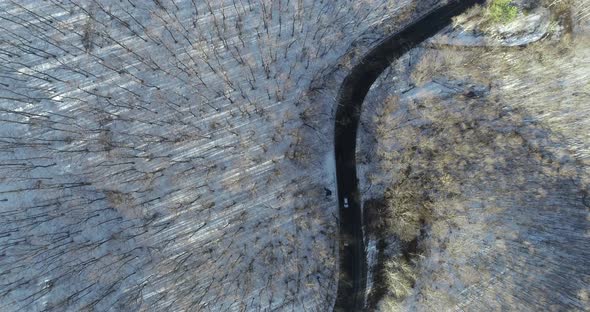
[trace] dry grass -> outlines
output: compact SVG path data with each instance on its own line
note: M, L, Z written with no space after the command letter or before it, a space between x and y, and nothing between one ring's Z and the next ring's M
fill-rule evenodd
M524 311L540 309L582 311L587 307L590 282L585 277L590 272L580 264L587 260L588 204L584 202L589 190L590 132L588 101L588 39L566 35L562 39L537 43L523 49L423 50L410 78L419 89L411 98L399 95L382 97L383 104L374 118L379 171L390 172L393 178L384 194L385 219L389 233L406 242L417 240L424 257L415 263L392 258L385 273L390 291L380 304L381 311L423 310L428 311L444 311L458 308L468 311L510 309ZM479 97L473 97L473 88L490 89ZM454 96L442 97L432 89L439 88Z
M523 112L516 111L502 117L502 108L498 103L473 101L461 111L455 111L447 105L447 118L441 118L434 107L441 104L422 102L418 111L424 120L421 126L422 135L430 137L415 145L406 146L398 153L412 155L411 169L398 173L406 175L405 180L393 184L386 193L387 223L392 234L406 242L418 239L427 259L417 265L397 258L387 262L385 274L390 296L399 302L405 300L417 300L433 309L439 306L451 307L460 303L462 297L453 289L453 285L482 285L477 287L496 287L498 273L490 272L489 262L495 263L496 253L509 255L515 252L512 244L521 240L525 230L514 224L506 223L514 217L534 228L539 227L543 233L551 233L565 225L555 225L553 217L543 215L556 213L548 209L557 205L564 219L568 214L575 216L582 212L579 205L556 201L565 198L575 201L572 193L583 189L582 185L570 185L564 181L578 180L578 173L565 170L570 164L560 162L542 147L553 145L551 138L538 137L550 134L528 122ZM530 269L531 255L539 251L537 247L524 253L518 265ZM430 276L437 287L429 288L419 281L413 289L415 276ZM519 281L510 281L510 288L519 286ZM488 243L489 236L499 239ZM575 221L570 230L575 235ZM426 230L427 235L421 235L421 230ZM420 296L414 297L418 288ZM493 277L485 279L485 273ZM540 149L534 148L540 142ZM407 155L397 159L407 159Z
M425 213L425 198L419 193L419 189L414 187L408 183L403 184L390 188L385 195L387 206L386 210L388 213L386 216L387 228L390 232L398 237L403 241L408 242L414 240L419 235L421 223Z
M386 281L392 295L396 298L404 298L408 296L411 292L416 279L416 273L414 268L404 259L399 258L397 259L393 259L389 261L385 264L386 270Z

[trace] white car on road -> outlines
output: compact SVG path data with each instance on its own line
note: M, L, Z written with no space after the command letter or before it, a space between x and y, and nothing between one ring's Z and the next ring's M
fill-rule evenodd
M343 202L344 209L345 208L349 208L349 202L347 197L344 197Z

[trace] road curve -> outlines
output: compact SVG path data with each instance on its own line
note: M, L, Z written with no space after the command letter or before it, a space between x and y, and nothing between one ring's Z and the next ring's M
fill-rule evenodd
M483 4L486 0L451 0L447 4L435 7L412 23L395 33L385 38L364 56L344 80L339 90L338 105L335 122L335 154L340 221L339 228L340 271L337 294L334 311L348 311L359 312L364 310L366 286L367 267L364 241L362 227L362 215L359 196L355 154L356 148L356 137L362 104L371 86L383 71L394 61L413 48L451 23L452 18L476 4ZM349 204L345 206L345 198Z

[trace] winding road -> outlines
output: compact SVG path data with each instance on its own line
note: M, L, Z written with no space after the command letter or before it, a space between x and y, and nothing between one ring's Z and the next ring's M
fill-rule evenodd
M363 57L344 80L339 92L335 129L335 153L340 222L340 237L339 241L340 255L340 271L336 301L333 311L348 311L359 312L364 310L365 300L367 268L363 229L362 215L358 185L355 156L357 131L363 102L371 86L385 69L394 61L413 48L438 32L451 23L453 17L461 13L476 4L483 4L486 0L451 0L447 4L435 7L413 22L397 32L383 39Z

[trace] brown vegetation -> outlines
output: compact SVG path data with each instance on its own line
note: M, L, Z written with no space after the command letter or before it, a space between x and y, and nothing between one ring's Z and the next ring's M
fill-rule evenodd
M415 50L409 58L419 59L409 74L416 87L403 94L391 90L388 96L379 96L368 138L376 138L376 146L364 146L376 156L365 156L379 167L368 172L374 181L384 184L383 198L372 201L365 209L378 212L384 219L367 225L370 231L381 229L403 243L398 246L402 252L390 254L389 260L383 261L385 278L376 280L387 284L388 290L380 305L383 311L413 310L440 311L459 309L467 311L514 310L557 310L586 311L589 305L590 273L585 263L590 257L587 236L590 207L587 200L590 182L590 145L587 100L588 56L586 39L566 35L560 39L553 38L522 49L504 49L474 48L466 51L448 50ZM409 259L403 252L413 240L417 240L417 255ZM367 221L380 220L373 215Z

